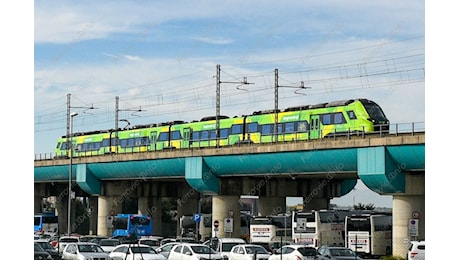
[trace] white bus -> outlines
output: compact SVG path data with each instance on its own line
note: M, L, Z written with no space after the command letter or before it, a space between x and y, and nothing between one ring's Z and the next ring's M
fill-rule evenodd
M252 218L249 226L250 232L250 236L249 243L254 244L258 244L264 246L268 251L275 250L283 245L292 243L292 230L291 226L292 222L291 215L272 215L270 216L257 216Z
M322 245L339 246L345 246L345 241L344 232L345 216L352 214L350 211L324 210L313 210L309 212L294 212L292 219L292 239L294 243L309 245L317 248Z
M345 246L351 249L360 255L373 256L387 256L392 254L392 218L391 214L369 213L371 214L355 214L345 217L345 240L346 244Z

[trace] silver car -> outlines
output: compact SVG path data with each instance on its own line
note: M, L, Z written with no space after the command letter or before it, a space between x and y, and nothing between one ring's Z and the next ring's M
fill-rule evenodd
M65 247L62 253L62 259L72 260L91 259L105 260L109 260L109 254L105 252L99 245L95 243L85 242L79 242L75 243L68 243Z

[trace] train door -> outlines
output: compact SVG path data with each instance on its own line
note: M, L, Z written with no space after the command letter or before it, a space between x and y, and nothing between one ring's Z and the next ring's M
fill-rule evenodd
M190 139L191 129L189 128L184 128L183 131L183 137L182 148L189 148L190 146Z
M158 132L154 131L150 133L151 145L153 150L156 151L157 149L157 133Z
M320 124L320 115L311 115L310 120L310 129L309 138L312 139L316 139L320 138L321 133Z

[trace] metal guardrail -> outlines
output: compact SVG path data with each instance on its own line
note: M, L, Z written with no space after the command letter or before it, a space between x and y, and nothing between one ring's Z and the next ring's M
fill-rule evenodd
M327 137L320 140L334 140L338 138L347 138L349 139L358 137L363 138L369 137L375 139L376 135L380 137L391 136L396 136L404 134L414 135L425 132L425 122L413 122L411 123L406 123L390 124L389 131L378 131L370 133L364 133L364 131L356 131L344 133L332 133ZM272 137L273 142L267 143L240 142L233 145L230 147L241 146L262 146L271 145L277 143L289 143L302 141L303 142L316 141L319 139L311 140L298 140L294 139L286 140L281 133L278 135L282 137L276 143ZM160 150L155 149L149 149L151 146L141 146L140 147L119 148L123 154L132 153L155 152L163 152L175 150L171 148L164 148ZM63 159L65 158L56 158L55 153L51 152L52 153L47 153L35 154L34 161L48 160ZM200 149L220 149L228 146L216 147L215 140L208 139L208 147L194 147L184 148L185 150ZM88 152L82 155L74 156L78 157L106 156L105 155L95 154L92 152ZM145 148L142 152L137 150L141 147ZM283 135L291 135L296 133L287 133Z

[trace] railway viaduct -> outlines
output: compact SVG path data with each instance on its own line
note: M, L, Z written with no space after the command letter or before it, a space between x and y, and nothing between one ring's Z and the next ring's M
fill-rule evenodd
M161 197L175 197L178 203L178 215L190 215L197 212L197 206L201 195L212 195L212 217L221 223L232 212L240 212L239 198L242 194L259 196L260 214L266 215L286 212L285 196L303 197L305 209L327 209L331 198L343 196L352 190L359 179L372 190L380 194L393 196L393 255L405 256L407 249L406 242L409 238L409 221L415 211L419 220L419 239L425 239L425 132L413 132L402 134L373 135L340 137L321 140L267 144L251 144L227 147L116 154L79 158L73 158L72 169L72 189L80 196L88 196L93 210L91 230L94 234L108 235L110 231L106 218L115 213L122 213L123 203L129 198L136 198L138 212L151 215L154 221L154 230L161 230ZM59 216L64 224L67 217L67 204L70 167L69 159L36 159L34 163L34 211L40 212L42 197L57 196ZM240 214L234 214L234 234L239 234ZM219 228L218 236L224 236L223 228Z

